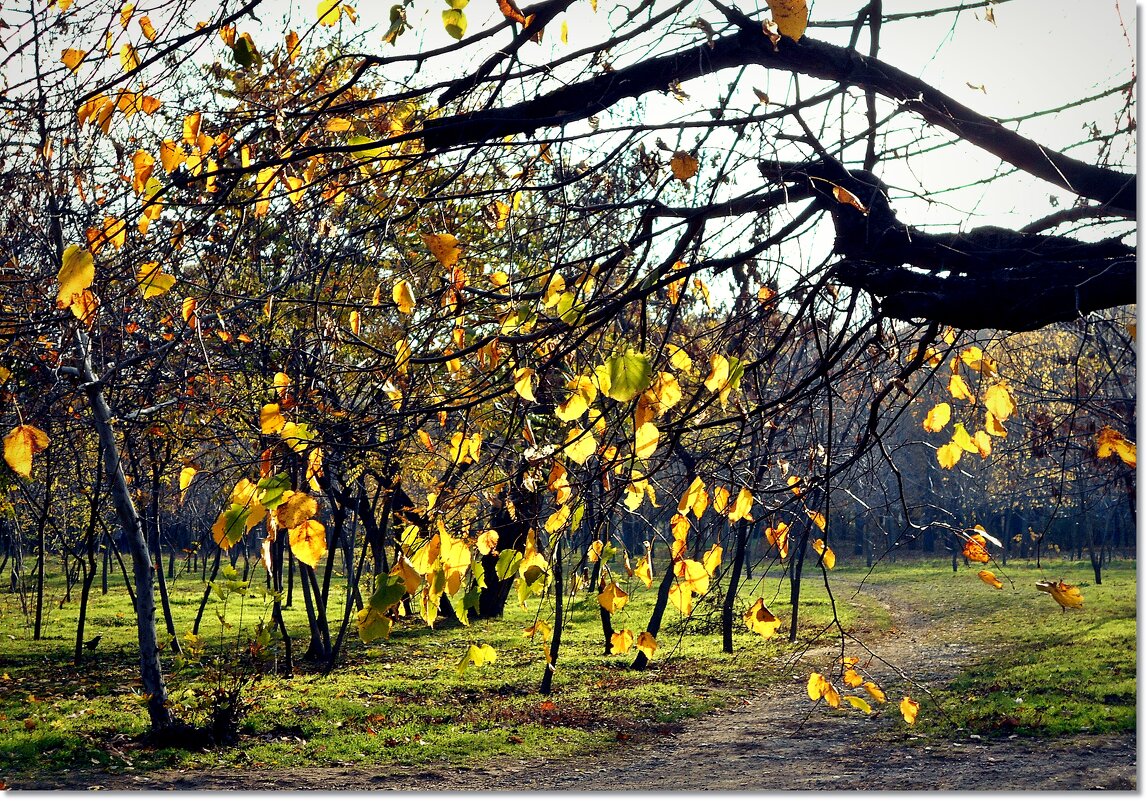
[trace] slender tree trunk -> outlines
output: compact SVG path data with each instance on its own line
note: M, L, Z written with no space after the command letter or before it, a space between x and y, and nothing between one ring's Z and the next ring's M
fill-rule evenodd
M728 586L722 608L722 625L723 653L733 653L733 634L734 608L737 596L740 578L745 559L749 525L748 521L741 521L737 524L734 557Z
M136 614L142 688L148 699L148 710L152 729L162 729L172 725L173 718L167 704L168 698L160 661L155 624L154 577L153 561L123 466L113 424L114 416L104 397L102 386L92 368L89 343L85 332L78 325L75 331L75 349L79 364L80 377L89 400L118 521L127 536L131 552L136 590Z
M654 608L646 628L647 632L656 639L668 601L669 594L675 579L675 574L672 562L670 562L659 586ZM649 660L645 653L639 650L631 666L632 670L643 670L647 667Z
M803 571L803 565L809 532L807 524L802 527L802 531L795 552L791 554L790 571L790 594L791 616L789 642L796 642L797 636L801 583Z
M549 695L552 690L552 681L558 659L563 626L563 616L564 598L562 564L562 553L560 541L556 541L554 549L554 568L553 572L555 607L555 619L550 647L549 660L546 665L539 692L544 695Z

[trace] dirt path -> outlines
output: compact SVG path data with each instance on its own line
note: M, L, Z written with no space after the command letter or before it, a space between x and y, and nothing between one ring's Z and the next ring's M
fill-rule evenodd
M478 768L421 769L392 766L307 767L262 774L252 771L169 771L149 776L92 775L26 785L26 789L95 788L114 790L384 790L543 790L871 790L1132 790L1137 787L1135 733L1050 739L1023 738L937 742L906 734L891 698L878 717L812 707L803 688L810 669L825 670L831 657L825 648L787 666L789 678L739 706L690 721L674 733L638 735L598 756L562 759L502 759ZM974 658L976 652L961 637L960 622L899 612L896 629L873 650L885 664L875 661L867 672L884 685L893 683L898 668L926 685L947 681ZM858 647L848 653L863 656Z

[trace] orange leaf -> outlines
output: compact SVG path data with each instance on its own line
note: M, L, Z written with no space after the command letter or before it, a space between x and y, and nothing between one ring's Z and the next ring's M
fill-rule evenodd
M1003 583L990 571L982 570L978 572L978 577L985 583L997 589L1003 589Z

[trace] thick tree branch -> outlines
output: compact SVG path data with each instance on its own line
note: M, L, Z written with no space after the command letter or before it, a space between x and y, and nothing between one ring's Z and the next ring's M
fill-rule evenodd
M901 103L924 119L1028 173L1133 217L1136 211L1135 176L1086 163L1048 149L947 96L916 77L883 62L851 50L804 37L797 44L783 37L775 47L756 22L732 12L741 30L694 48L651 59L577 83L508 107L478 111L427 121L425 128L425 147L433 149L464 145L560 125L600 113L621 100L668 88L669 84L709 74L725 68L755 64L871 90Z

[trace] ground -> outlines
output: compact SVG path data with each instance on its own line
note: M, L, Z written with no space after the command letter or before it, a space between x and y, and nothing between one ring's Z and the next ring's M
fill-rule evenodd
M14 789L203 790L532 790L739 790L878 789L982 791L1136 789L1136 740L1134 732L1104 735L1081 734L1051 738L1017 736L983 737L968 733L942 739L915 734L902 724L892 699L873 717L812 705L804 691L809 671L831 658L827 649L792 657L784 669L789 679L735 706L680 725L619 735L617 744L604 753L552 760L539 757L500 758L475 767L430 769L393 766L304 767L272 770L173 770L144 775L95 773L36 781ZM922 694L946 684L977 658L978 645L961 617L933 617L895 597L882 597L896 624L880 641L847 644L875 678L906 674L918 683Z

